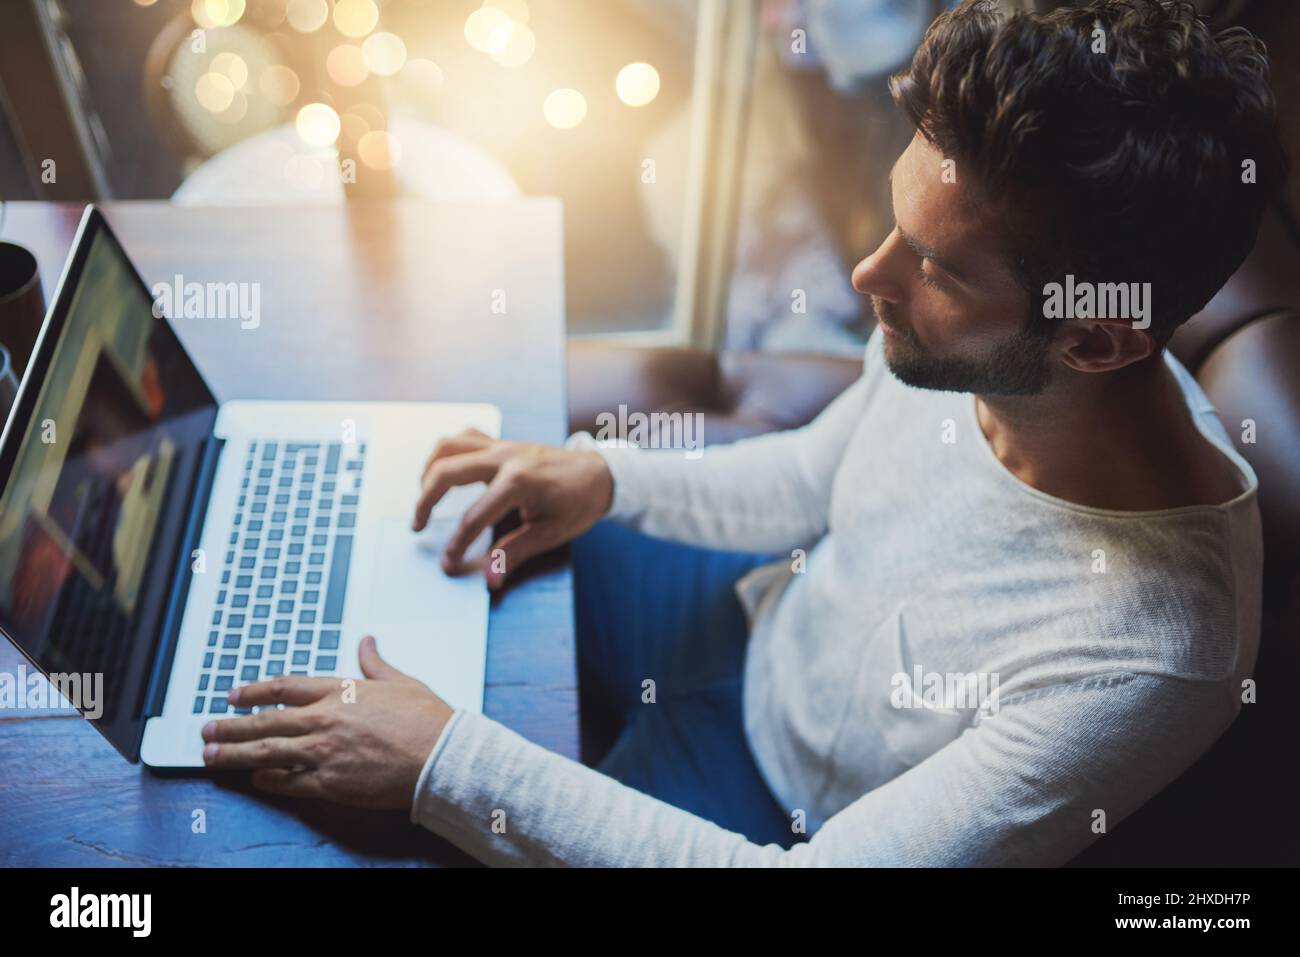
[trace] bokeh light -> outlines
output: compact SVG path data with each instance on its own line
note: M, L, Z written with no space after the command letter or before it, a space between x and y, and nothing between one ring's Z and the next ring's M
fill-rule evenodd
M616 91L620 100L629 106L638 107L646 105L654 100L660 89L660 76L652 65L641 61L624 66L619 72L616 79Z
M230 107L235 95L235 88L229 78L223 74L209 71L198 78L195 88L195 96L201 106L212 113L220 113Z
M191 14L196 23L205 29L232 26L241 19L245 11L245 0L191 0Z
M207 29L215 26L216 22L209 11L207 0L192 0L190 8L191 10L191 17L198 26Z
M319 30L327 21L329 17L329 8L327 0L289 0L286 10L286 17L289 23L294 29L304 33L310 33Z
M332 48L326 59L326 70L332 80L341 86L350 87L358 86L365 81L370 73L360 46L355 44L345 43Z
M366 39L362 47L365 65L374 73L381 76L392 76L399 72L405 63L407 52L404 42L395 34L384 32L373 33Z
M472 48L489 54L503 50L508 43L513 27L513 22L504 12L494 7L482 7L472 12L467 18L464 29L466 40Z
M444 79L443 70L434 62L424 58L410 58L401 71L401 81L409 85L413 92L426 96L440 93L443 87Z
M236 90L242 89L247 84L249 72L247 62L236 53L225 51L217 54L213 59L211 65L211 72L222 74L228 78Z
M507 39L502 49L491 51L492 59L500 65L507 67L518 67L524 65L531 59L536 48L535 34L528 26L520 22L512 22Z
M312 146L322 147L334 144L337 140L341 127L340 118L333 108L323 103L312 103L301 107L296 118L296 129L302 140Z
M259 77L259 90L266 99L279 106L287 106L296 99L300 91L300 82L296 73L287 66L278 64L267 67Z
M334 7L333 14L334 25L339 32L349 38L360 39L373 31L378 23L379 11L373 0L338 0Z
M543 113L546 120L554 128L563 130L573 128L581 124L586 115L587 109L586 99L579 91L569 88L560 88L547 95L543 105Z
M365 165L376 170L390 170L401 161L401 143L389 132L382 130L372 130L360 137L357 148L358 155Z

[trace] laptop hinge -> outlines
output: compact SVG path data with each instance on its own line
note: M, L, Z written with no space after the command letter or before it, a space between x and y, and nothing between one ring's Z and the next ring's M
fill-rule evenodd
M181 546L177 555L161 631L161 636L146 694L144 714L146 718L162 714L165 702L168 676L170 676L192 575L192 553L199 543L222 449L226 440L211 435L204 449L203 458L195 482ZM142 737L144 721L140 727Z

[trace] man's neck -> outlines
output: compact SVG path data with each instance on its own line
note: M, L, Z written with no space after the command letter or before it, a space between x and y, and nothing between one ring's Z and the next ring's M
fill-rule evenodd
M1047 389L1035 396L976 396L979 425L997 458L1018 478L1037 489L1067 501L1098 508L1141 511L1195 504L1216 504L1236 496L1238 482L1191 422L1181 390L1160 355L1108 375L1083 373L1061 368Z

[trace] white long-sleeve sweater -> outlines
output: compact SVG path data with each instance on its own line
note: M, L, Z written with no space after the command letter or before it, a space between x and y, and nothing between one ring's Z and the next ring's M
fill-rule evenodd
M1262 554L1255 474L1231 444L1203 392L1172 355L1167 355L1197 426L1237 469L1241 494L1223 505L1120 513L1072 504L1029 487L998 462L978 426L973 395L911 389L887 371L878 334L867 345L864 375L810 425L685 457L681 452L602 448L615 480L611 517L657 536L729 549L790 551L792 558L757 570L738 585L753 625L743 687L746 732L757 763L778 800L813 837L789 850L759 845L532 744L488 717L458 710L440 736L416 788L410 817L487 863L593 865L1055 865L1063 863L1175 778L1215 741L1240 710L1242 682L1254 665L1258 643Z

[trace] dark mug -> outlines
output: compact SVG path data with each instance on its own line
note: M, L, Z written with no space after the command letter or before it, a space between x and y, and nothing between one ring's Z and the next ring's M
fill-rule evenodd
M0 344L0 431L7 419L15 400L19 384L19 379L12 365L10 354L4 346Z
M7 346L14 376L20 379L26 367L44 318L44 302L37 261L31 252L20 246L6 242L0 242L0 342Z

